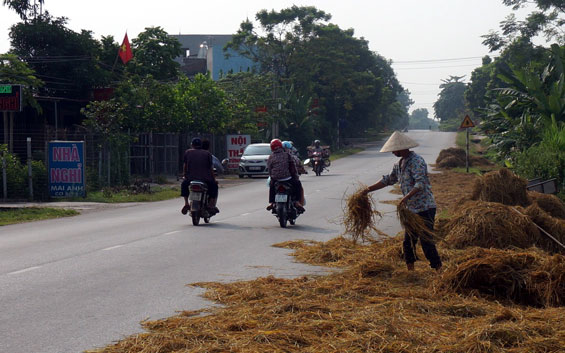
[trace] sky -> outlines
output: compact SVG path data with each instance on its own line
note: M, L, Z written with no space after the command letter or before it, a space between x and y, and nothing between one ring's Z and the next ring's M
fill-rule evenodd
M483 45L481 36L499 28L499 22L512 13L512 9L503 5L501 0L314 0L307 1L265 0L216 0L198 1L176 0L111 0L84 1L72 0L45 0L44 7L53 17L68 17L67 27L77 32L83 29L92 31L95 38L111 35L120 44L127 30L130 41L147 27L159 26L170 34L232 34L236 32L241 22L248 18L253 21L257 12L263 9L279 11L292 6L313 6L332 15L331 22L343 29L353 28L355 37L367 39L371 50L392 61L392 66L401 84L410 91L413 104L410 109L426 108L433 118L433 103L437 100L441 82L451 76L465 76L462 82L468 82L473 69L481 65L481 58L486 55L496 56ZM14 11L0 4L0 54L9 51L9 28L20 20ZM529 8L518 11L519 20L533 8Z

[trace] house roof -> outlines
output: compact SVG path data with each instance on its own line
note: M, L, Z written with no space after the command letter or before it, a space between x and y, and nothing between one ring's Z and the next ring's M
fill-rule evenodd
M219 46L222 48L232 39L232 35L223 35L201 34L194 34L186 35L180 34L178 35L170 35L170 37L175 37L181 44L181 48L184 50L188 49L193 53L197 53L199 49L201 45L205 40L209 48Z

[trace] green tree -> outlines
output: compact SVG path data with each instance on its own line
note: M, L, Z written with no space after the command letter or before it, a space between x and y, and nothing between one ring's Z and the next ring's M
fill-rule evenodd
M24 22L31 18L36 18L37 16L42 14L42 7L45 0L34 0L32 5L31 0L3 0L3 4L9 8L15 11Z
M565 44L565 32L562 31L565 24L565 3L561 0L502 0L503 4L511 7L515 11L531 3L535 3L539 10L535 11L528 15L524 21L518 21L514 13L510 14L505 20L500 23L501 32L493 31L486 35L482 36L484 39L483 44L489 47L490 51L495 51L506 47L518 39L529 41L534 37L541 34L545 36L547 41L556 40L558 43Z
M508 156L512 150L523 151L541 140L541 132L555 121L558 126L565 123L565 72L564 67L565 49L553 44L551 50L551 60L540 73L527 67L516 68L501 62L499 78L505 82L506 87L495 88L496 100L489 103L488 114L483 122L483 127L492 138L497 148L504 156Z
M179 70L180 64L173 60L182 54L181 45L176 38L168 36L170 35L160 27L147 27L144 31L139 34L138 37L132 40L132 50L134 54L133 59L127 65L127 71L130 73L143 76L150 75L157 80L176 80L179 75Z
M310 6L301 7L295 5L279 12L262 10L256 14L256 19L259 23L259 28L255 28L254 24L248 20L241 23L240 27L225 49L231 49L250 59L260 64L261 71L270 71L281 77L288 77L289 71L288 67L296 45L314 35L315 31L322 23L330 20L332 16L322 11Z
M272 106L282 105L279 121L284 130L289 128L291 122L297 123L295 118L302 115L301 108L309 99L317 98L320 104L317 118L309 119L315 135L324 136L330 141L337 142L339 135L357 135L372 127L384 127L383 121L391 117L407 119L407 111L402 112L402 106L397 99L402 90L388 61L368 49L367 40L355 38L353 29L343 30L334 24L325 24L332 16L313 7L303 7L293 6L279 12L263 10L257 14L258 28L249 20L242 23L238 32L225 49L232 49L258 62L263 72L273 72L277 84L273 89L273 97ZM284 135L290 131L280 131Z
M482 65L474 70L471 74L470 82L464 94L465 102L470 111L477 112L485 107L485 100L490 80L491 81L494 70L494 66L492 60L488 55L482 58Z
M296 52L290 66L292 81L299 91L310 92L320 99L320 116L316 133L320 136L329 136L332 142L337 140L337 126L339 121L343 133L353 136L361 134L368 128L382 127L383 121L392 116L388 110L397 100L403 89L398 82L388 61L369 50L367 40L355 38L353 30L342 30L333 24L317 28L315 36L296 48Z
M35 108L38 112L41 112L41 108L33 96L33 92L44 85L43 81L37 78L35 72L24 62L18 59L16 55L10 54L0 54L0 83L5 84L16 84L23 85L23 103L24 105L28 104Z
M410 119L409 128L412 129L426 129L433 128L433 129L437 128L438 124L435 120L429 118L429 113L428 109L424 108L418 108L413 111L410 115Z
M441 81L443 82L440 86L441 89L438 100L434 103L435 117L442 122L446 122L449 120L456 120L461 118L465 111L464 95L466 88L466 84L460 81L465 76L451 76L447 79Z
M249 72L241 72L234 74L230 74L218 81L218 87L222 89L225 93L226 102L232 114L232 118L226 122L226 131L232 133L238 132L243 133L258 134L264 132L261 136L257 135L258 138L266 137L265 130L274 120L276 111L274 109L272 95L272 88L274 84L274 78L272 73L257 74ZM256 109L265 107L266 111Z
M227 123L231 117L231 111L229 110L224 91L220 89L214 81L208 75L197 74L192 81L186 78L180 79L175 89L177 104L182 107L180 111L184 111L191 116L190 127L191 131L203 132L220 133L225 132Z
M78 33L66 28L66 18L53 18L47 13L23 23L19 23L11 27L10 33L12 52L28 64L46 84L38 90L41 95L82 99L89 98L92 87L104 86L108 83L109 77L106 69L101 67L99 59L100 45L92 36L92 32L84 30Z
M162 83L154 79L151 75L143 76L132 75L120 83L115 92L116 99L121 105L127 118L122 125L123 129L130 129L135 132L169 132L186 131L190 122L190 116L185 115L177 101L175 85L168 83Z

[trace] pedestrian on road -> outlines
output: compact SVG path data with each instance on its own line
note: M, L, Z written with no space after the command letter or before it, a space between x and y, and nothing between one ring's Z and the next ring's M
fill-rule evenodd
M403 196L400 203L405 205L409 210L421 217L428 228L433 231L436 209L436 205L427 171L427 164L422 157L409 149L418 146L418 143L402 133L395 131L381 148L380 152L391 152L396 156L401 158L399 162L395 164L390 175L384 175L380 181L366 188L365 193L369 193L399 182ZM408 270L414 270L414 263L417 259L415 251L415 247L419 237L424 254L429 262L431 267L439 271L443 266L434 242L423 234L412 234L406 231L403 243L404 255Z

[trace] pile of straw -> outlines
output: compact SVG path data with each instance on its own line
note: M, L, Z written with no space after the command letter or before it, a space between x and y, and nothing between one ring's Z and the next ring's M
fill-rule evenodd
M508 250L474 248L468 251L466 255L460 259L456 266L450 267L443 275L440 282L442 287L469 295L479 295L498 300L508 300L515 303L536 307L548 307L565 305L565 257L558 255L551 257L536 249L520 252Z
M459 148L449 148L447 149L441 150L436 160L436 166L439 168L449 169L450 168L465 167L467 162L466 161L467 158L465 149ZM492 166L492 163L487 159L483 157L474 155L469 155L469 166Z
M550 194L545 194L533 191L529 191L528 195L533 203L537 204L543 211L547 212L550 216L561 219L565 220L565 205L557 196Z
M508 205L528 206L530 202L526 189L527 183L526 179L521 178L506 168L503 168L498 171L489 172L476 180L473 187L472 200L478 200L490 202L496 202Z
M447 149L441 150L436 160L436 165L440 168L445 168L466 167L466 153L464 149L458 148L449 148Z
M560 253L565 254L565 248L554 240L550 238L554 238L562 244L565 244L565 219L553 217L542 209L535 202L522 211L539 227L544 230L540 232L540 238L536 243L537 246L551 253ZM550 237L544 232L549 233Z
M364 184L360 184L356 191L347 197L346 203L346 207L344 211L343 223L345 228L345 233L350 235L355 242L360 238L363 240L370 238L372 231L379 233L378 229L376 227L377 218L383 215L375 209L373 199L363 191L367 188Z
M540 238L539 231L530 218L514 211L509 207L499 203L478 201L468 201L458 208L449 221L442 227L446 233L445 242L452 247L459 249L476 246L487 248L496 248L503 249L512 247L527 248L535 245Z

